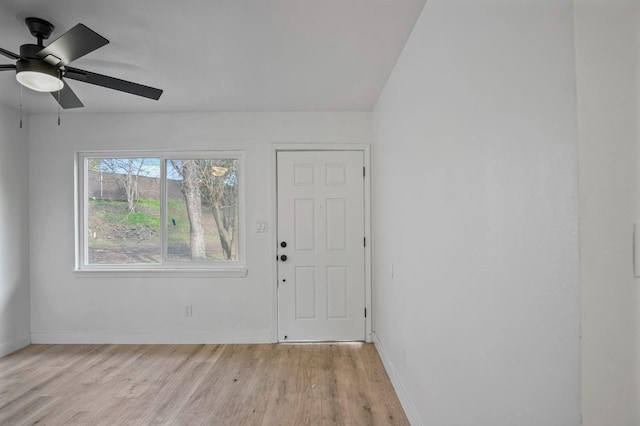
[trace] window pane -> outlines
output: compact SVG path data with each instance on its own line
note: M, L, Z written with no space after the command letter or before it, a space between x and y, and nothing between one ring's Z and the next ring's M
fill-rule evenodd
M237 235L238 217L238 190L237 159L180 159L166 161L167 176L167 260L172 262L195 261L238 261Z
M157 263L161 262L160 167L160 158L87 158L87 195L88 225L87 230L88 252L87 264L140 264Z

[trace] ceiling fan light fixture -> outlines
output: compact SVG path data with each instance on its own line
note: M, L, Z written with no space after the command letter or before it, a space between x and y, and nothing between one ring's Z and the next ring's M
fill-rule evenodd
M108 44L108 40L83 24L79 23L47 45L43 45L43 40L48 40L55 26L45 20L34 17L26 17L25 23L31 34L37 39L37 43L29 43L21 45L19 55L8 50L0 48L0 54L16 61L16 65L0 65L0 71L16 69L16 80L23 86L35 91L51 93L60 106L65 109L83 107L83 104L67 83L67 79L74 80L93 85L155 100L159 99L164 91L156 88L68 66L68 64Z
M45 62L37 60L20 59L16 65L16 78L19 83L30 89L41 92L53 92L61 90L64 86L64 82L59 77L57 68Z
M212 175L218 177L223 176L228 170L228 168L219 166L213 166L212 169Z
M52 92L61 90L64 86L64 83L56 77L43 73L35 71L23 71L16 74L17 81L24 86L30 89L41 92Z

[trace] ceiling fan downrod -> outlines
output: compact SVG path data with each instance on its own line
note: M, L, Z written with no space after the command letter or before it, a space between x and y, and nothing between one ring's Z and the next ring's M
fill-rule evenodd
M29 17L24 20L30 32L33 36L37 38L37 45L43 47L43 40L47 40L53 32L54 28L52 24L45 20L38 18L33 17Z

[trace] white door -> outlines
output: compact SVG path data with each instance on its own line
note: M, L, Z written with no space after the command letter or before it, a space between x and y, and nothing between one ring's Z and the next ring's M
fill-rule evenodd
M363 151L278 151L277 156L278 226L278 336L280 341L365 341L365 295L364 200Z

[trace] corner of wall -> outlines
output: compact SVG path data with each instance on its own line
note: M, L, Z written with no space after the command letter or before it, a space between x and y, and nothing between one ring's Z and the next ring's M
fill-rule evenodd
M383 344L375 332L371 332L371 337L383 364L400 402L411 425L423 425L423 423L402 381Z
M29 192L28 151L28 120L24 120L22 130L19 126L19 115L17 111L0 105L0 356L6 355L31 343L30 334L29 241Z

